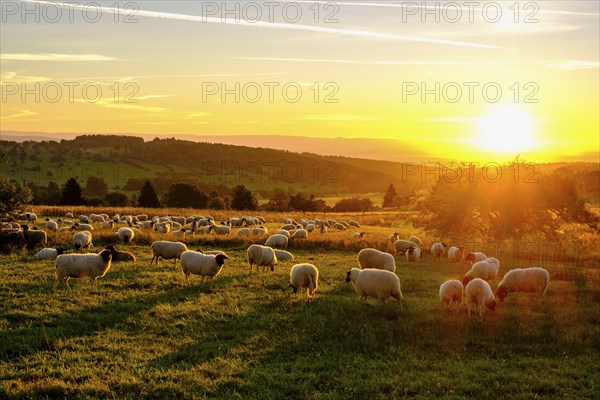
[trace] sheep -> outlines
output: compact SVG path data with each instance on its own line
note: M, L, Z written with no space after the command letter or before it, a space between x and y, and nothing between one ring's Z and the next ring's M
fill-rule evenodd
M171 217L171 220L180 224L184 224L186 223L186 219L185 217L177 216L173 216L175 217Z
M463 285L467 285L469 281L470 281L476 278L480 278L486 281L491 282L497 276L499 269L499 261L495 258L488 258L482 261L479 261L472 265L471 269L464 275L463 280Z
M182 253L188 250L187 246L182 242L160 241L154 241L151 246L151 248L153 255L151 262L150 267L152 266L155 260L158 267L160 259L167 260L174 259L174 267L176 266L177 260L181 258Z
M105 229L112 230L114 227L115 223L112 221L105 221L100 224L100 229L104 230Z
M135 218L137 218L139 222L143 222L148 220L148 215L144 214L139 214L135 216L137 217Z
M309 223L305 228L309 233L314 231L316 228L315 224L313 223Z
M494 312L496 305L494 294L489 284L481 278L475 278L466 285L465 294L465 299L469 317L471 316L471 305L473 304L476 306L479 316L483 318L484 305Z
M452 247L448 248L447 253L448 259L452 262L457 262L463 259L464 253L464 249L466 249L462 246L457 247L455 246L450 246Z
M421 251L419 247L417 246L413 246L408 248L405 254L407 261L411 262L415 262L419 260L421 255Z
M414 243L419 246L422 246L423 243L422 243L421 239L415 236L410 236L408 240Z
M113 258L112 261L114 262L127 261L131 261L135 262L136 258L134 254L130 252L126 251L119 250L115 247L111 245L105 246L105 250L109 250L113 254Z
M252 236L260 236L269 235L267 228L260 226L262 227L254 227L251 232Z
M81 279L89 277L92 285L92 290L95 290L97 285L97 278L104 276L110 268L113 255L110 250L104 250L98 254L91 253L85 254L64 254L57 257L56 262L56 269L55 282L53 288L54 291L62 279L66 287L70 290L68 280L71 278Z
M438 243L434 243L431 247L431 253L435 258L440 259L445 253L448 246L446 243L440 242L436 242Z
M21 225L23 237L27 245L27 249L31 249L35 248L38 244L45 247L47 243L47 235L45 231L35 229L29 229L28 225Z
M225 261L228 257L224 254L212 255L203 254L196 251L188 251L183 252L181 255L181 267L187 283L189 286L189 275L192 274L201 276L201 283L204 283L204 277L208 275L211 279L218 275L221 271Z
M92 236L91 232L87 231L79 231L81 232L76 232L73 236L73 242L75 250L84 249L89 249L92 245Z
M180 229L173 231L169 232L174 236L182 236L193 235L194 232L190 230L186 230L185 227L181 227Z
M410 248L415 246L415 245L412 241L402 240L396 240L394 243L394 247L396 254L403 254Z
M280 234L275 234L273 235L272 235L266 240L264 245L267 246L278 248L286 249L288 244L288 237L284 235Z
M257 266L257 272L259 267L263 267L265 270L268 266L272 272L277 264L277 259L275 251L271 247L263 246L256 244L252 244L247 250L248 261L250 266L250 271L252 271L252 266L255 265Z
M396 268L394 258L392 254L380 251L376 249L370 248L366 248L359 251L357 259L360 269L379 269L394 272Z
M278 229L282 230L286 230L288 231L296 229L296 225L292 224L284 224Z
M134 231L130 228L124 227L120 228L119 228L116 234L117 237L124 243L128 243L132 241L135 236L135 235Z
M496 293L500 301L503 302L507 294L513 292L537 293L539 297L539 302L541 302L549 283L550 278L547 270L535 266L534 268L514 269L506 273L498 286Z
M89 224L89 217L85 215L79 215L79 217L78 218L80 223Z
M460 281L456 280L448 280L440 285L439 296L442 302L444 308L451 308L453 303L458 305L457 311L459 310L463 300L463 285Z
M291 239L306 239L308 235L308 232L304 229L298 229L292 234Z
M74 214L70 212L66 212L68 213L65 213L65 217L70 218L74 218Z
M244 236L249 237L250 236L250 232L249 228L242 228L238 230L237 230L235 234L235 236L242 237L240 236Z
M171 230L171 223L167 222L160 222L155 224L155 230L159 232L159 233L168 234Z
M93 222L104 222L105 220L103 216L101 215L92 213L92 214L89 215L89 219Z
M352 282L356 291L360 296L362 301L366 303L367 297L373 297L385 304L390 297L395 298L402 310L402 297L400 281L398 277L395 273L386 270L368 269L361 270L357 268L353 268L346 273L346 283Z
M29 212L24 214L24 220L30 222L37 222L37 215L34 213L29 213Z
M36 258L39 259L55 260L56 259L58 255L62 255L64 253L64 249L60 248L44 248L36 254Z
M231 231L231 230L230 226L226 225L210 225L208 231L208 233L214 232L217 235L230 235Z
M342 231L347 229L347 227L343 224L338 222L333 225L333 228L336 230L342 230Z
M326 225L322 224L321 223L320 229L320 233L327 233L328 231L328 227Z
M46 228L51 231L58 231L58 223L48 218L46 218Z
M348 225L354 227L359 228L361 227L359 223L357 221L351 220L349 222L348 220Z
M465 260L471 262L471 264L481 261L486 260L484 259L488 258L484 253L480 252L471 252L466 255Z
M346 229L349 228L349 224L345 221L341 220L343 221L338 221L338 223L343 225Z
M155 225L154 221L143 221L141 225L141 228L146 230L146 229L150 230L154 230L155 229L154 225Z
M304 264L297 264L292 267L290 273L290 285L295 295L301 288L306 288L307 299L313 297L315 292L318 288L318 281L319 273L317 268L311 264L306 263Z
M92 225L85 223L75 223L72 228L75 230L81 230L90 231L94 230L94 227Z
M75 224L73 221L59 218L57 221L60 225L66 225L71 226Z
M12 230L0 230L0 253L7 254L11 251L13 247L18 248L22 248L26 244L22 231Z
M363 238L365 234L365 232L357 232L353 233L353 238L357 240L359 240Z
M277 257L278 261L287 261L294 260L294 258L293 254L289 252L284 250L274 249L276 257Z

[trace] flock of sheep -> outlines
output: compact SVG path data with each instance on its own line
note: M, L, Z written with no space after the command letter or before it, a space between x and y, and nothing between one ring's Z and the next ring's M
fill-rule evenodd
M211 216L171 217L149 217L145 215L109 216L105 214L80 215L77 219L69 212L65 217L56 220L46 219L46 230L56 232L73 231L72 244L76 251L88 251L92 246L94 224L105 230L116 230L115 234L122 243L129 243L144 230L151 230L176 237L193 235L199 231L206 234L231 235L232 226L238 228L234 235L266 239L264 245L253 244L248 247L246 253L249 266L273 271L279 260L293 260L294 256L286 250L290 240L306 239L311 232L327 233L329 229L343 231L351 227L361 228L357 221L314 220L302 219L298 221L286 219L276 233L270 235L264 224L265 218L247 216L229 219L217 225ZM506 273L494 293L490 285L499 273L500 261L479 252L464 254L466 249L437 242L426 250L418 237L412 236L407 240L400 239L396 232L388 237L395 253L404 256L410 264L429 254L438 259L445 257L454 263L463 260L473 263L462 279L443 282L439 289L439 296L445 309L456 305L458 310L465 305L470 317L472 306L483 317L484 308L496 309L496 297L502 302L508 293L515 292L537 293L541 300L549 283L549 273L541 268L514 269ZM402 294L393 254L373 248L362 248L357 255L358 267L346 272L346 282L351 283L364 302L369 296L378 299L384 303L392 296L402 309ZM68 288L69 278L89 278L95 290L98 278L103 277L110 268L112 261L135 261L135 255L108 245L99 253L64 253L64 249L44 248L36 254L39 259L56 259L55 290L61 281ZM152 258L150 265L166 260L179 261L187 284L191 275L213 278L219 274L229 257L222 251L189 250L184 242L173 240L156 240L151 245ZM27 225L3 224L2 231L3 238L21 243L30 249L47 245L48 232ZM301 263L293 266L290 271L290 285L294 293L305 288L307 297L312 297L318 287L319 271L313 264ZM25 222L37 222L37 217L32 212L20 216ZM352 236L356 239L362 239L364 232L355 232Z

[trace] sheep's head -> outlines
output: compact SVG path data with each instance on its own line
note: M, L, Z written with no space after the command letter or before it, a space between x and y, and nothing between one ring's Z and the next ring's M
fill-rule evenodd
M491 301L486 304L486 305L490 310L494 311L496 307L496 301L494 300Z
M346 274L345 282L347 283L351 282L351 278L350 276L352 271L347 271Z
M465 275L462 282L465 287L473 278L467 275Z
M507 288L503 285L498 287L496 294L501 302L503 302L508 292Z
M118 251L114 246L110 245L107 245L103 251L107 251L112 255L110 256L116 257L118 253ZM106 263L106 260L105 261Z
M57 248L56 251L57 251L57 255L65 254L64 253L65 250L62 248Z
M215 257L216 259L217 265L220 267L224 265L225 259L230 259L224 254L219 254Z
M441 242L442 246L445 248L449 247L447 246L449 245L443 242Z
M25 231L29 229L28 225L24 224L20 226L23 231Z
M110 250L106 250L106 249L99 253L99 254L102 259L103 259L104 263L108 263L112 260L113 256L112 252Z

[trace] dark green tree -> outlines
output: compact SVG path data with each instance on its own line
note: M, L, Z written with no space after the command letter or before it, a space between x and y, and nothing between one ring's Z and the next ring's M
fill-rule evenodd
M385 207L392 207L397 205L397 193L395 188L393 184L391 182L383 198L383 202L382 206Z
M232 199L230 205L232 209L237 210L256 210L258 207L258 202L250 190L249 190L243 185L238 185L233 188L232 193Z
M23 210L24 206L31 203L33 196L29 187L24 183L17 183L14 185L10 184L6 177L0 177L0 216L5 215L3 214L13 215Z
M152 184L148 181L146 181L141 188L139 193L138 200L138 204L140 207L151 208L156 208L160 207L160 203L158 197L154 188Z
M130 201L127 195L123 193L119 192L110 192L105 196L104 200L106 205L114 207L119 207L128 206L130 205Z
M108 192L108 186L103 177L89 176L87 180L86 186L83 193L87 196L93 196L102 198L105 197Z
M167 207L194 208L206 208L208 203L208 196L203 192L199 190L197 186L185 183L178 183L171 185L166 195Z
M60 203L62 205L86 205L86 199L82 195L82 189L81 187L75 178L70 178L65 184L62 189L61 194L62 192Z

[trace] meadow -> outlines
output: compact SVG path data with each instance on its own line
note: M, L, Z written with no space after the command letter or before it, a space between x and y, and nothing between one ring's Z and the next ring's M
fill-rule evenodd
M274 272L249 271L245 251L252 240L199 235L184 238L190 249L224 250L230 258L219 276L202 284L195 275L187 287L180 269L171 262L150 266L150 242L172 236L144 233L130 245L119 244L113 232L94 231L95 252L110 242L137 255L136 262L115 262L93 293L87 280L71 281L71 292L61 285L52 292L54 262L37 260L33 251L0 256L0 398L237 399L386 399L391 398L600 399L600 272L596 235L588 241L597 248L579 248L568 253L547 243L525 248L507 243L470 244L500 259L500 275L513 268L540 266L550 271L551 283L541 304L534 295L513 294L482 318L444 310L438 297L438 286L447 279L460 279L470 266L465 262L436 261L430 257L411 265L399 255L395 258L404 296L402 311L393 299L383 305L371 299L363 305L351 285L344 282L346 271L355 266L358 249L369 246L386 249L389 234L397 230L403 238L415 233L428 244L439 239L413 227L400 213L377 213L330 215L334 219L355 219L361 223L365 241L354 240L350 232L312 233L306 241L290 243L289 248L296 260L279 263ZM302 262L312 262L320 271L319 289L314 299L292 294L288 286L290 266ZM262 213L271 232L290 214ZM50 235L50 247L70 243L71 233ZM38 216L57 216L65 210L38 207ZM174 215L188 215L192 210L169 210ZM212 213L218 221L234 212ZM79 208L75 213L91 211Z

